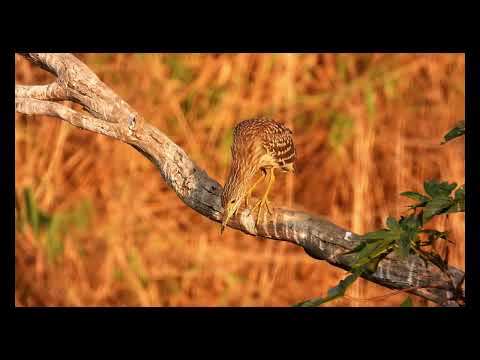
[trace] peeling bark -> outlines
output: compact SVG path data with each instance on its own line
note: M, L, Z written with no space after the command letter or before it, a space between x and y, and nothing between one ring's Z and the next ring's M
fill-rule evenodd
M102 134L129 144L155 164L168 185L184 203L196 211L214 221L221 222L222 209L220 199L222 186L194 163L183 150L158 129L146 122L144 118L100 80L87 66L71 54L28 53L22 55L31 62L52 73L57 77L57 81L49 85L35 86L15 85L15 104L17 112L29 115L46 115L60 118L79 128ZM247 234L276 240L287 241L303 247L310 256L346 270L351 269L355 254L341 255L357 246L361 240L357 235L336 225L325 219L314 216L304 212L274 207L272 216L266 214L256 223L256 219L248 209L240 208L228 225ZM412 293L445 306L458 306L464 304L464 289L455 291L464 278L464 272L451 266L446 274L432 264L425 264L417 255L411 255L405 260L401 260L393 253L381 261L375 273L362 276L368 280L392 289L408 289ZM79 112L53 101L68 100L81 104L88 114Z

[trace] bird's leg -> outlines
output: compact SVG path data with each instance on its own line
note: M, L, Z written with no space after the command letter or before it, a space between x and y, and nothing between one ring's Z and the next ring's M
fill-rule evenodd
M262 199L264 198L265 199L264 202L268 211L271 216L273 213L269 206L268 199L268 195L273 184L275 180L274 172L274 168L271 168L270 171L270 177L266 192L262 198Z
M265 179L266 175L266 172L263 168L262 170L262 175L264 176L259 177L256 181L250 188L247 192L245 198L245 202L247 209L249 206L248 204L251 194L255 188L261 181Z
M269 168L268 170L269 174L269 179L266 191L265 192L261 199L255 205L252 210L252 214L257 207L259 208L257 216L257 224L260 217L262 207L265 207L271 216L272 212L268 204L268 195L270 191L272 185L275 179L274 173L274 169L273 168Z

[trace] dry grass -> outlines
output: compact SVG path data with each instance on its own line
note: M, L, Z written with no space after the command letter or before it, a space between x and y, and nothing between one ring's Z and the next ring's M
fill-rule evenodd
M230 158L231 129L237 121L261 114L271 115L293 128L298 150L297 174L277 177L275 201L327 217L337 224L361 234L379 228L388 215L397 216L404 213L408 200L398 195L405 190L421 191L423 180L434 178L464 183L464 146L463 139L439 147L442 136L459 120L464 118L464 56L460 54L192 54L77 54L95 73L151 122L167 134L213 177L223 184L227 174ZM41 209L51 214L70 211L84 201L91 202L90 224L83 231L71 226L59 240L62 246L54 261L49 261L45 231L36 237L30 226L23 226L16 233L16 306L285 306L323 294L345 276L346 272L310 258L302 249L291 244L255 238L230 229L221 238L219 226L186 207L167 186L152 164L129 146L102 136L79 130L53 118L17 116L15 140L16 193L23 208L23 189L30 187ZM326 306L396 306L405 298L404 294L366 301L358 300L388 294L392 291L361 280L345 297ZM447 222L437 222L438 227L451 230L455 244L450 250L450 263L464 269L464 216L456 213ZM21 84L47 84L53 77L17 56L16 79ZM415 297L414 306L432 305Z

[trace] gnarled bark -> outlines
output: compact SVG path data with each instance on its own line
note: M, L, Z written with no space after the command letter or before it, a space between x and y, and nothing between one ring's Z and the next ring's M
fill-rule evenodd
M169 186L183 202L196 211L216 222L221 222L222 207L220 201L222 186L210 177L190 159L183 149L177 145L158 129L146 122L144 118L100 80L87 66L71 54L28 53L22 55L28 60L55 75L57 79L53 84L38 86L15 85L15 104L17 112L32 115L46 115L58 117L79 128L102 134L129 144L154 163ZM316 259L325 260L333 265L347 270L351 268L355 255L340 255L360 244L359 236L341 228L327 220L299 211L274 207L272 216L265 215L256 223L256 219L248 209L241 208L227 226L251 235L290 242L303 247L308 254ZM464 279L464 272L451 266L446 273L430 263L426 264L417 256L411 255L405 260L401 260L393 253L381 261L375 273L362 276L371 281L393 289L411 289L410 292L442 305L457 306L464 303L464 289L456 290ZM87 113L82 113L55 102L60 100L68 100L81 104Z

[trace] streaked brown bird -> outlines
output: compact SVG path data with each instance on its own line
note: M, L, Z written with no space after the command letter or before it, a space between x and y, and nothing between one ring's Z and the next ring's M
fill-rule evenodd
M273 214L268 204L268 195L275 180L274 170L278 168L287 172L294 172L295 148L291 130L270 118L260 117L243 121L237 124L233 131L233 143L231 148L232 158L231 168L221 196L222 205L224 210L221 231L222 233L229 220L236 212L244 199L247 207L250 195L257 185L268 176L268 185L264 194L251 210L252 214L258 206L257 223L263 207ZM263 175L256 180L253 185L250 184L259 170Z

